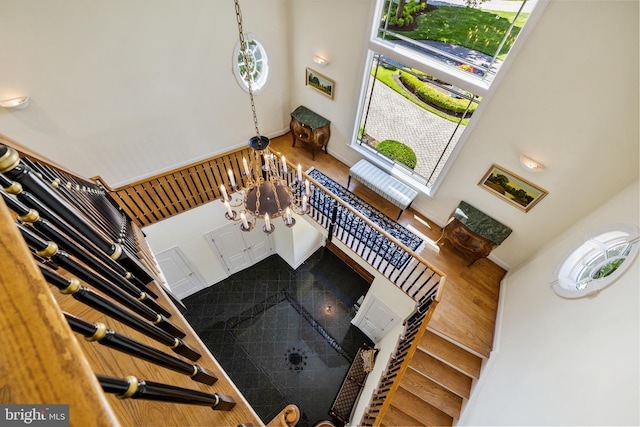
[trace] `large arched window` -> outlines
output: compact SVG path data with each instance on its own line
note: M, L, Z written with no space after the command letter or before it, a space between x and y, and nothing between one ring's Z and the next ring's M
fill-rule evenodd
M268 59L267 53L262 43L258 40L254 34L247 34L244 41L247 45L247 58L241 53L240 42L237 42L233 53L233 71L239 85L248 92L247 73L250 77L252 91L255 95L263 90L267 82L269 72Z
M566 256L555 272L551 287L559 295L566 298L578 298L596 293L613 283L631 264L638 253L639 245L639 235L637 226L630 224L614 224L595 231L586 236L581 243Z

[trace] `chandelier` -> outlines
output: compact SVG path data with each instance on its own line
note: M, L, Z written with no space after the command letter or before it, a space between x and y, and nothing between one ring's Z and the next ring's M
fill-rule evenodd
M257 219L264 219L263 231L268 234L273 233L275 226L271 220L281 216L285 226L292 227L296 223L293 213L302 215L309 212L310 185L308 180L303 180L301 165L297 165L297 173L289 168L284 156L279 158L269 150L270 138L260 134L252 87L251 67L255 67L256 63L248 51L242 27L242 17L238 0L234 0L238 27L240 50L245 66L245 79L247 83L255 131L255 135L249 139L248 144L251 150L247 158L243 157L241 174L244 180L237 181L232 168L227 171L229 180L228 185L232 192L228 192L224 184L220 186L221 200L226 209L225 218L234 221L239 221L241 230L249 232L255 227ZM233 208L241 209L238 215ZM239 186L244 181L244 187Z

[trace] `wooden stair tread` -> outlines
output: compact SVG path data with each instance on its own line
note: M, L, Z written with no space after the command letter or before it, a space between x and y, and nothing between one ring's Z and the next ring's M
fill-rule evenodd
M419 344L419 348L441 361L450 365L469 376L479 379L482 362L482 359L451 342L435 334L427 329L421 339Z
M411 417L420 420L421 425L436 426L451 426L453 423L453 418L418 397L405 389L399 386L394 395L391 406Z
M442 299L430 322L431 329L438 332L441 336L445 336L467 348L483 358L488 358L492 349L497 312L499 289L499 282L495 284L493 288L481 285L480 277L491 269L497 267L483 258L468 269L474 272L455 273L447 270L446 288L442 295ZM462 281L461 277L466 277Z
M418 349L411 360L409 366L429 378L451 391L464 398L469 398L472 384L472 378L429 355L422 350Z
M383 419L380 425L387 427L393 427L400 426L407 427L422 426L426 425L423 421L419 421L415 419L393 406L389 406L385 412Z
M437 383L431 380L415 370L410 368L405 373L400 383L400 386L436 408L454 418L459 418L463 399L456 394Z

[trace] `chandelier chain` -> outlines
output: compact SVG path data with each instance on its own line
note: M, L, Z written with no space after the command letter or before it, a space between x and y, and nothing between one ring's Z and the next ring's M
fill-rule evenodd
M242 14L238 0L234 0L238 30L240 47L244 62L246 71L246 78L251 105L252 113L256 135L260 141L260 135L255 105L251 79L249 55L247 49L247 44L244 35L242 21Z

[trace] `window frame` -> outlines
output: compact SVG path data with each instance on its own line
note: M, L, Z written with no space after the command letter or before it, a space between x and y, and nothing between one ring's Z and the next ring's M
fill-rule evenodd
M252 83L251 87L253 94L257 95L265 89L270 79L269 66L269 53L264 43L259 36L253 33L249 33L245 35L245 43L249 44L253 41L261 51L264 58L262 62L263 71L260 72L260 77L257 81L252 79ZM240 65L238 62L238 57L240 54L240 42L238 39L234 46L232 57L232 71L237 83L244 91L248 93L249 89L246 81L240 73Z
M550 284L553 291L561 297L571 299L584 297L597 294L612 284L628 270L640 252L640 233L637 225L626 223L615 223L600 228L584 236L562 259L555 271ZM622 263L615 268L612 272L601 278L591 277L600 271L605 265L619 259L623 259ZM609 252L623 244L627 244L629 248L621 253L614 253L609 257Z
M476 125L490 100L533 30L550 0L538 0L507 56L501 65L499 71L492 80L487 80L441 62L433 58L399 44L377 38L379 26L377 20L381 15L385 0L376 0L372 5L372 15L369 23L370 29L366 46L366 57L363 65L360 94L350 146L354 150L396 178L429 197L434 197L445 178ZM482 98L460 137L433 184L429 187L419 180L395 167L393 162L378 154L372 149L361 144L359 140L359 128L366 110L365 103L371 68L375 54L383 55L404 65L417 69Z

